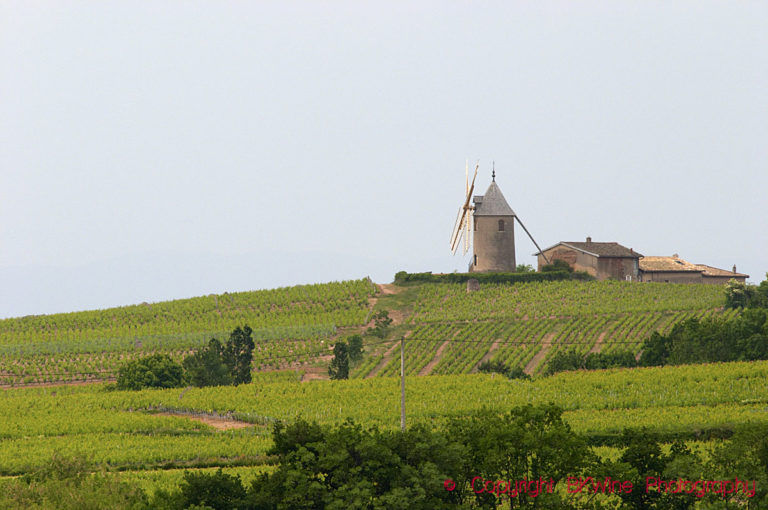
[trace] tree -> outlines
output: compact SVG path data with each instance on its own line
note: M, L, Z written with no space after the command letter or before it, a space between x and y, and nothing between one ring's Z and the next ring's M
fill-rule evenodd
M467 448L469 458L465 464L468 470L460 476L466 481L479 476L485 480L551 480L552 493L543 487L540 493L535 496L524 492L510 499L510 508L572 508L561 496L556 489L568 477L591 471L598 461L582 437L573 432L562 418L562 410L556 406L549 404L536 406L528 405L517 407L502 415L494 410L484 409L469 416L451 419L448 426L448 437ZM480 506L488 508L497 508L498 503L497 494L484 492L473 495Z
M363 340L362 335L356 334L347 338L348 350L348 354L350 362L356 363L362 359L363 351Z
M404 431L380 431L374 428L367 430L350 421L330 429L300 420L288 426L275 424L273 435L275 445L269 453L277 455L279 465L273 473L261 475L253 483L249 501L253 508L266 509L334 509L373 508L430 510L462 508L463 482L453 491L444 490L445 479L462 480L467 449L443 433L431 431L425 426L417 426Z
M374 315L374 328L369 328L368 333L380 338L384 338L387 333L389 328L393 321L386 310L382 310Z
M117 375L117 388L121 390L140 390L144 388L170 388L184 386L184 374L182 366L167 355L156 354L154 355L130 361L122 365Z
M331 362L329 368L329 377L334 380L343 379L348 379L349 371L349 358L348 345L342 341L338 341L334 347L334 357Z
M196 352L186 357L183 361L183 366L187 374L187 378L191 384L198 387L228 385L232 383L232 377L228 366L225 361L224 352L224 348L216 338L212 338L207 345Z
M535 272L535 269L529 264L517 264L515 272L522 273L531 273Z
M252 329L247 325L242 328L238 327L231 333L230 338L223 350L223 355L224 361L229 369L233 385L244 384L251 383L251 367L255 345L252 336Z

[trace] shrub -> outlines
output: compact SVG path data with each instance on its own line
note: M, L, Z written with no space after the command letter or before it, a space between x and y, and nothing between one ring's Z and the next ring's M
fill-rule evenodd
M117 380L117 388L123 390L140 390L144 388L170 388L184 386L184 375L182 366L173 360L167 355L156 354L150 356L127 362L119 370Z

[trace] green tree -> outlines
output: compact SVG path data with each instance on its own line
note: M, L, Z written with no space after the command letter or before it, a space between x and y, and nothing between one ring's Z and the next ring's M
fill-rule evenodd
M347 338L348 350L348 354L350 362L355 363L360 361L364 352L363 347L363 339L361 335L355 334Z
M252 329L247 325L242 328L238 327L232 332L228 341L223 350L224 363L228 366L232 382L235 385L251 383L251 368L253 357L253 352L255 345L252 336Z
M232 379L229 366L225 363L224 348L216 338L212 338L207 345L187 357L183 361L183 366L187 374L187 378L191 384L198 387L228 385L232 383Z
M329 368L329 377L334 380L344 379L348 379L349 373L349 358L348 345L342 341L338 341L334 347L334 357L331 362Z
M535 269L531 265L527 264L517 264L515 272L522 273L534 273Z
M273 435L275 446L269 453L278 455L279 466L274 473L262 475L253 482L249 501L253 508L266 509L346 509L351 508L432 510L461 508L463 487L457 487L457 491L445 491L444 482L447 478L460 481L466 456L465 446L451 440L447 435L418 426L404 431L380 431L374 428L367 430L350 421L333 428L326 428L300 420L288 426L276 423Z
M598 462L583 438L572 431L567 423L562 420L562 409L550 404L537 406L528 405L515 408L504 414L486 408L467 417L455 418L448 423L448 434L451 439L466 446L469 457L464 465L468 470L461 475L465 481L479 476L486 480L552 480L553 492L544 489L536 496L524 493L510 499L510 508L572 508L567 500L563 500L556 489L568 477L585 473ZM496 508L499 502L495 494L482 493L472 494L478 504L488 508Z
M146 388L170 388L184 386L184 372L182 366L167 355L156 354L151 356L141 358L124 363L118 371L117 380L117 388L121 390L140 390Z
M381 310L374 315L374 326L368 330L368 333L374 336L381 338L385 337L393 321L389 316L389 313L385 310Z

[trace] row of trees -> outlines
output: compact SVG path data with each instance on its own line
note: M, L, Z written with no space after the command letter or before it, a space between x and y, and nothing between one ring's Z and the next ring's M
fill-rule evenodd
M251 365L255 346L252 336L253 330L248 325L234 329L227 342L223 344L215 338L211 339L208 344L184 358L181 365L166 355L158 354L142 358L125 363L118 372L116 388L123 390L138 390L146 388L169 388L190 385L199 387L251 383Z
M701 320L694 318L675 324L667 336L654 332L649 339L644 342L643 349L639 362L643 366L671 365L693 363L763 360L768 358L768 309L756 308L744 310L739 316L729 320L718 318L709 318Z
M582 354L573 350L566 351L558 351L547 364L546 375L552 375L559 372L565 371L586 369L590 370L611 368L618 367L634 367L638 365L634 355L628 351L619 351L611 353L592 353Z

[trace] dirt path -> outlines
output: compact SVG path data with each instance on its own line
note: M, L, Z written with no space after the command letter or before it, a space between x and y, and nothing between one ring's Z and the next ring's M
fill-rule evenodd
M400 342L394 341L393 345L385 352L383 357L379 364L365 376L366 379L374 377L390 362L394 355L394 351L399 347Z
M382 294L387 295L397 294L401 292L402 288L397 286L393 284L376 284Z
M590 349L590 353L594 354L597 353L601 352L602 348L603 341L607 334L607 332L603 331L599 336L594 346Z
M501 343L501 339L496 339L493 343L489 349L489 350L477 364L473 369L472 372L476 372L479 366L486 362L488 362L500 345Z
M220 416L197 414L191 414L168 412L164 412L160 413L156 413L157 416L167 416L182 417L203 423L213 427L218 430L225 430L240 429L255 426L253 424Z
M434 368L442 358L443 352L447 347L450 343L451 339L448 339L438 348L434 357L424 368L422 368L418 374L420 376L424 376L429 375Z
M539 351L529 363L525 366L524 372L529 375L533 374L535 370L547 354L551 346L553 337L554 338L555 334L553 333L549 333L542 339L542 347Z

